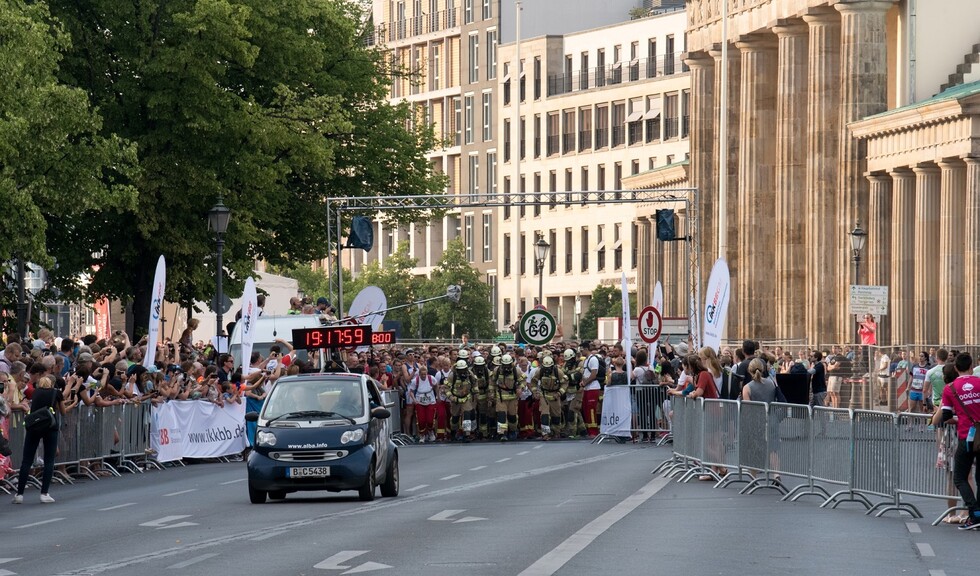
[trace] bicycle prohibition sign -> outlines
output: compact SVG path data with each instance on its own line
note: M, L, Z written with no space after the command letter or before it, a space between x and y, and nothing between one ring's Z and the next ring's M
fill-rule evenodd
M538 346L548 344L554 336L556 329L556 322L553 316L545 310L535 309L525 313L521 319L518 327L520 336L528 344Z

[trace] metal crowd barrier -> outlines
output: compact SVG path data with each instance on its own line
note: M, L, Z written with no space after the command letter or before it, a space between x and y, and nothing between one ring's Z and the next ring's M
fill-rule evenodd
M402 446L414 443L414 440L410 434L403 433L402 429L401 412L402 399L400 390L393 389L381 390L382 398L386 408L392 413L389 419L392 441L397 445Z
M816 496L822 499L821 507L835 507L844 502L855 502L865 506L867 514L883 515L891 511L903 512L920 519L923 513L906 499L910 496L949 500L952 505L932 523L937 525L947 514L965 509L951 479L951 454L958 442L953 425L935 431L930 425L931 415L828 408L791 404L676 398L673 402L673 449L671 457L660 464L653 472L686 481L698 475L719 478L716 468L727 471L714 487L725 487L737 482L748 482L740 493L750 493L765 487L784 493L783 500L795 501L804 496ZM783 484L782 478L794 478L801 482L791 489ZM837 491L831 494L829 486L836 486Z
M100 408L82 405L61 416L61 428L59 433L54 480L63 484L72 483L74 478L85 477L98 480L98 471L118 476L120 469L133 473L141 473L144 467L161 467L151 457L149 446L151 407L149 403L118 405ZM15 475L22 463L25 434L22 413L15 412L9 418L11 457L11 466L15 472L10 476L0 479L0 489L9 493L15 489ZM39 449L36 458L35 466L28 480L30 486L40 488L40 457L43 452Z

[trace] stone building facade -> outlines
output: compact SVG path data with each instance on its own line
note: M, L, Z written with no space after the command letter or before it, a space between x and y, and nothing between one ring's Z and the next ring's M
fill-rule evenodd
M916 50L908 32L914 28L914 5L898 0L696 0L688 2L688 52L685 59L691 70L691 185L698 188L703 270L718 257L719 226L726 226L733 291L727 334L732 338L787 339L806 338L810 343L854 342L856 325L848 310L850 284L890 285L893 334L882 335L897 342L956 343L965 334L961 312L976 307L976 295L962 289L969 270L939 272L926 278L901 265L911 258L921 262L927 253L905 250L926 243L939 253L941 236L954 243L965 233L946 231L947 218L955 216L939 202L944 184L957 190L945 193L961 200L972 156L976 155L976 136L961 141L962 149L920 150L934 164L922 165L918 158L892 182L885 182L889 162L879 161L869 180L867 148L880 145L883 137L873 127L879 122L904 122L915 112L884 118L876 116L914 101L923 86L914 89ZM720 141L722 42L728 42L728 157L719 163ZM909 194L898 203L908 207L907 224L881 229L885 188ZM859 222L865 227L873 220L865 255L876 263L855 273L848 234ZM932 7L918 3L923 16L956 9L956 0L943 0ZM913 126L889 141L898 150L914 145L908 135L920 130ZM718 214L719 178L727 179L727 213ZM720 2L728 1L728 37L723 39ZM896 278L883 263L895 254L899 265ZM954 251L943 257L958 266L964 257ZM969 123L962 117L950 123L964 126ZM919 62L919 66L944 64Z

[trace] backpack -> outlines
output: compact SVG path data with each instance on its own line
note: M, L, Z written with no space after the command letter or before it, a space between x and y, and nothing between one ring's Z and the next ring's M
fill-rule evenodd
M794 362L789 371L790 374L807 374L807 369L803 364L799 362Z
M588 361L593 357L597 359L598 368L595 380L597 382L602 386L606 385L605 384L606 376L606 366L604 360L596 355L592 354L586 361L586 366L588 366Z

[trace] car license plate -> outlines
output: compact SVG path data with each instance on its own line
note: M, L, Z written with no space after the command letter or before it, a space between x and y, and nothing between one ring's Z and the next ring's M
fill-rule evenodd
M290 467L287 471L287 477L292 478L313 478L326 477L330 476L330 467Z

